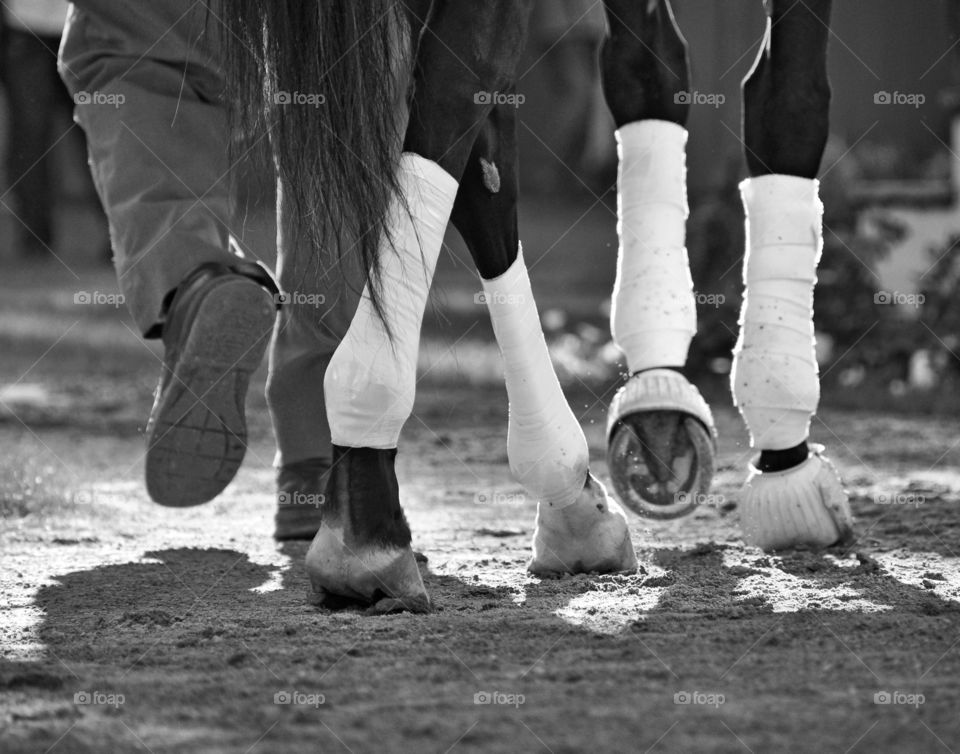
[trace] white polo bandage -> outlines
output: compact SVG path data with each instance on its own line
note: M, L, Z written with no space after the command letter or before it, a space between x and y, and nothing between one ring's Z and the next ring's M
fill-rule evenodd
M696 307L685 241L688 210L686 187L686 156L687 129L668 121L646 120L626 125L617 131L619 162L618 185L618 232L620 241L617 274L612 303L611 330L615 341L626 356L630 372L659 367L681 367L685 364L690 343L696 331Z
M398 178L408 205L409 214L397 200L391 209L394 249L385 241L381 242L382 306L393 337L391 341L369 298L369 288L365 287L356 313L343 339L331 359L324 378L325 401L333 443L344 447L396 448L402 426L411 413L415 396L416 368L421 325L429 290L458 187L458 182L437 164L416 154L405 153L400 160Z
M795 446L808 438L810 420L819 402L819 384L813 325L813 290L816 280L816 269L822 250L822 206L818 194L818 181L788 175L769 175L745 180L740 187L747 218L746 225L747 246L743 277L746 288L740 320L740 334L735 350L731 378L733 398L750 431L753 446L767 450L781 450Z
M511 267L497 278L482 281L494 330L502 358L509 401L508 458L513 474L531 496L558 509L574 504L585 486L589 460L586 439L564 396L552 365L540 323L521 249Z

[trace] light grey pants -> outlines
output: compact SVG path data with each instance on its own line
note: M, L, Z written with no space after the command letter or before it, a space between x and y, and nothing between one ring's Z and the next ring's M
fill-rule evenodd
M227 240L232 223L229 181L227 112L222 99L224 82L218 41L222 28L215 10L193 0L74 0L60 52L61 75L77 101L75 117L86 133L92 175L108 217L119 283L138 326L147 337L154 337L163 299L197 264L233 261ZM335 249L306 249L292 233L280 190L278 194L278 279L281 289L294 295L280 310L271 348L267 396L278 445L278 464L331 456L330 435L323 396L323 376L330 357L349 326L362 290L362 273L349 254L341 267Z

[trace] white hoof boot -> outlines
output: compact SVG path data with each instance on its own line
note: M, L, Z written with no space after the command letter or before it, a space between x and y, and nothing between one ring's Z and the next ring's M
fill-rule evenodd
M824 446L811 444L809 457L799 466L779 472L761 472L751 463L749 474L743 489L740 507L740 519L745 543L768 551L800 546L826 547L850 539L853 533L852 520L847 496L836 468L823 454Z
M621 507L607 492L603 484L588 472L583 490L575 503L561 509L552 509L548 502L541 501L538 506L537 523L533 543L533 556L528 566L529 572L540 575L597 572L608 573L636 570L637 562L625 514Z

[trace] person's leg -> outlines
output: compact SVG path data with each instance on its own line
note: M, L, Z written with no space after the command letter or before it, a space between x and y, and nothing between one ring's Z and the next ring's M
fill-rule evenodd
M120 286L140 330L148 337L159 337L165 297L198 265L208 262L232 263L236 259L228 250L229 205L227 147L227 113L220 100L224 80L213 58L216 53L201 5L190 11L189 0L169 0L136 7L118 0L80 0L71 10L61 49L60 73L77 103L75 118L86 132L92 175L108 215Z
M153 499L167 505L191 505L212 499L233 478L247 448L243 403L250 375L262 359L274 322L271 282L262 270L229 253L228 242L230 211L227 116L222 100L224 84L219 62L216 18L208 19L205 5L179 0L134 5L116 0L83 0L72 6L61 50L61 74L77 103L75 116L86 132L92 173L109 221L120 285L138 326L147 338L163 337L166 349L164 371L148 426L147 487Z
M349 326L357 307L365 278L355 255L346 254L341 262L337 260L337 248L320 249L316 254L297 233L291 210L278 190L278 280L283 294L270 355L267 385L267 400L277 442L276 458L278 499L274 536L278 539L312 539L320 525L321 513L333 452L323 389L324 376L331 357ZM342 241L341 246L349 249L349 242Z
M56 56L44 39L24 30L11 28L7 30L3 52L6 88L9 100L9 115L10 131L7 160L10 202L6 196L0 200L4 207L12 210L17 221L18 249L24 256L41 257L52 253L53 239L52 211L55 203L51 192L50 159L51 148L63 136L52 132L51 115L61 85L56 76Z

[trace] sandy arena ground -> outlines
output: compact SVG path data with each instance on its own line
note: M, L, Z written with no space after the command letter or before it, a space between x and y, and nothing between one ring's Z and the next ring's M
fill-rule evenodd
M110 273L82 282L49 270L6 278L0 306L0 449L0 752L350 752L951 751L960 748L960 437L955 420L826 409L814 426L814 439L826 444L851 490L859 540L849 548L768 556L742 545L735 509L748 455L744 428L731 406L716 407L721 437L714 503L675 523L630 519L641 565L637 574L540 580L525 573L535 508L509 476L505 451L506 397L478 324L427 342L426 358L447 354L421 383L415 413L405 429L399 464L403 498L436 612L428 615L366 616L360 609L332 612L309 605L302 563L307 544L276 546L271 538L274 502L271 435L259 382L250 393L251 446L240 476L216 502L190 510L167 510L148 502L142 484L143 429L160 353L143 346L126 317L106 307L78 314L69 297L79 287L109 289ZM596 472L605 479L603 424L611 391L567 376L568 396L588 435ZM443 298L451 318L470 296L454 287Z

